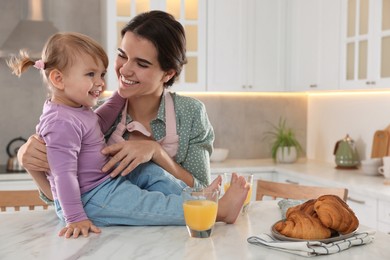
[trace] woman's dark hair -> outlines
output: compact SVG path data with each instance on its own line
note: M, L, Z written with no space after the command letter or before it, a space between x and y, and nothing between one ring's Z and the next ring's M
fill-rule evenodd
M187 63L186 52L186 41L184 28L173 16L165 12L154 10L155 11L146 12L138 15L131 20L121 31L122 39L127 31L129 31L152 42L156 48L158 53L158 61L162 70L167 71L171 69L176 70L176 75L163 85L166 87L170 87L179 76L182 70L183 65Z

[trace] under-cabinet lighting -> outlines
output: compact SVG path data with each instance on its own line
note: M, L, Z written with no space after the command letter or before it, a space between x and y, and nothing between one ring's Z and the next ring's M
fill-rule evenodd
M274 97L281 96L279 97L297 96L341 96L364 95L390 95L390 90L360 90L358 91L352 90L348 91L327 91L319 92L321 91L315 92L187 92L177 91L177 93L181 95L200 96L230 96L251 97L255 97L260 96L267 97L265 96ZM106 91L102 94L101 98L105 98L110 97L113 93L113 91Z
M350 90L352 91L334 91L314 92L307 92L307 95L310 96L341 96L368 95L390 95L390 90L360 90L356 91Z

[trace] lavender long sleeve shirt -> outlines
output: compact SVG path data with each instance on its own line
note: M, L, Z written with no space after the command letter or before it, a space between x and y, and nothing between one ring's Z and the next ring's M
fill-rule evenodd
M47 176L49 180L54 199L58 199L62 207L65 219L67 223L77 222L88 218L83 208L80 195L93 189L110 177L109 175L102 172L102 168L109 158L100 152L106 146L103 134L113 123L118 114L122 109L124 101L116 94L101 106L98 111L98 115L89 108L84 107L76 108L53 103L49 101L45 102L39 124L36 128L37 133L42 137L46 144L48 161L51 169Z

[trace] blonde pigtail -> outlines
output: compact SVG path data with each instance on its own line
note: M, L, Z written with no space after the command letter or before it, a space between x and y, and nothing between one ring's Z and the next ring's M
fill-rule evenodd
M18 56L14 56L10 58L7 62L8 68L9 66L12 71L12 75L13 74L19 77L20 77L22 73L23 73L30 67L35 65L35 61L31 60L26 50L20 50Z

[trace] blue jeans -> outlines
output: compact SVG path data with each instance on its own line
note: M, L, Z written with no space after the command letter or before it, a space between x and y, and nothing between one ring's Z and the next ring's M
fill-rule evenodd
M183 182L177 179L160 167L153 163L146 163L139 166L126 176L119 176L113 179L108 179L104 182L92 190L85 193L81 197L85 212L90 220L97 226L124 225L185 225L183 210L182 206L183 200L181 196L182 191L187 185ZM61 205L55 200L56 211L59 217L63 220Z

